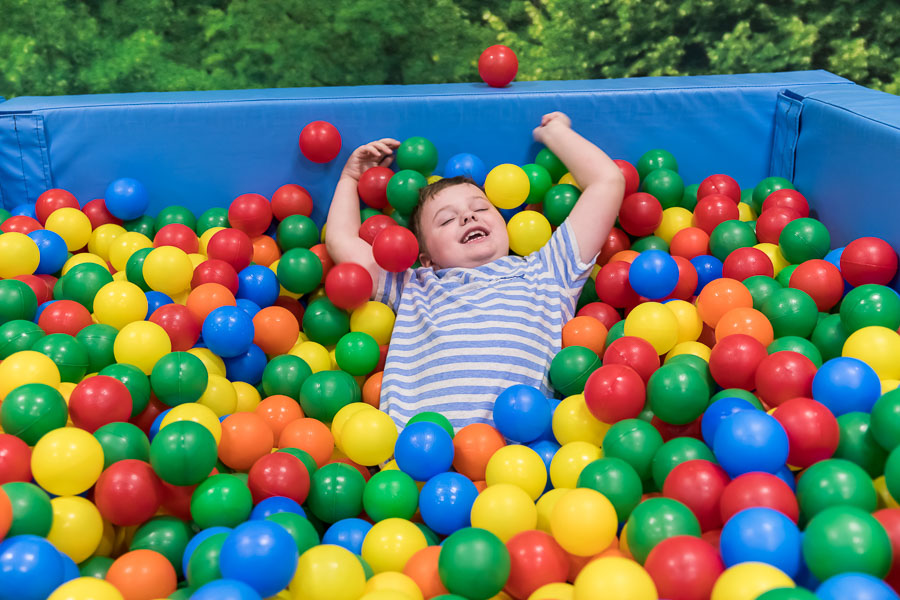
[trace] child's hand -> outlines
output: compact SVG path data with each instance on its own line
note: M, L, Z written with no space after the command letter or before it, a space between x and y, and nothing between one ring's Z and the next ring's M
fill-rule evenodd
M342 172L342 176L348 176L358 181L362 174L370 168L377 166L389 166L393 161L393 150L400 146L400 142L391 138L383 138L383 139L371 142L355 149L349 158Z
M560 128L571 128L571 121L568 116L561 112L557 111L542 116L541 125L533 130L533 136L536 142L544 143L545 137L548 133Z

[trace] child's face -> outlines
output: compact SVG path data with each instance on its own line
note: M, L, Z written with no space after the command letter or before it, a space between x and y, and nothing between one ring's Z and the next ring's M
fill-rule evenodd
M501 214L488 200L478 187L467 183L447 188L439 192L422 206L420 217L420 232L425 245L421 252L420 259L422 266L439 269L452 267L474 268L508 255L509 251L509 242L506 224Z

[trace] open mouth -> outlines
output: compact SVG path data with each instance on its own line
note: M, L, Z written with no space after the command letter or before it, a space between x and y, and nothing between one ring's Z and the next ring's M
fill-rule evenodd
M460 240L462 244L476 243L485 239L490 235L490 232L485 228L478 226L479 227L474 227L466 231L466 232Z

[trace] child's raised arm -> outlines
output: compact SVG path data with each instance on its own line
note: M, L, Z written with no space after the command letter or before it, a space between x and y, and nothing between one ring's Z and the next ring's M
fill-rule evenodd
M560 111L544 115L540 126L533 131L534 139L548 147L566 166L583 191L571 212L568 220L579 246L582 262L590 262L599 253L614 223L623 199L624 189L624 178L618 166L599 148L573 130L569 118Z
M393 151L400 145L399 141L389 138L385 138L359 147L350 156L343 170L333 196L326 223L326 249L335 263L352 262L359 264L367 269L373 278L373 288L377 285L381 270L374 259L371 246L359 237L360 219L359 201L357 187L360 176L368 169L375 166L389 166L393 160Z

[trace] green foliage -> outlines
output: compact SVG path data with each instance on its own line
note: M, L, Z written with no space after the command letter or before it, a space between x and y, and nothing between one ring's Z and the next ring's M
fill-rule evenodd
M895 93L900 91L900 4L882 0L785 0L717 2L710 0L449 0L385 2L378 0L269 0L262 2L251 0L0 0L0 96L149 91L378 84L402 84L479 81L476 62L482 49L496 42L510 45L521 60L517 80L616 78L620 77L778 71L824 68L862 84Z

